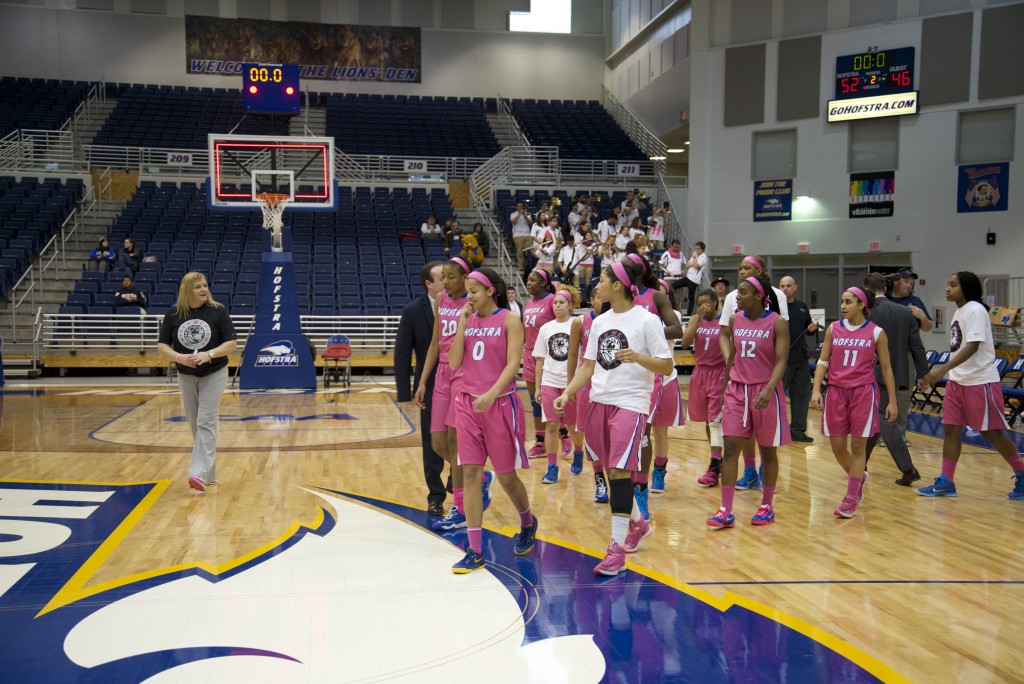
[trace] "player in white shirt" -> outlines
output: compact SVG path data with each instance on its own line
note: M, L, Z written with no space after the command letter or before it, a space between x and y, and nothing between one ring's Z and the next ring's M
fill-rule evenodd
M612 309L594 319L584 356L584 361L565 390L554 402L555 411L563 411L576 392L590 382L590 410L585 428L587 450L603 461L609 479L612 520L612 538L605 557L594 569L596 574L615 576L625 570L625 553L636 551L642 539L651 534L652 529L643 518L635 498L631 474L640 468L640 447L649 410L655 375L669 375L674 366L661 319L633 303L633 297L640 295L634 283L640 276L640 266L628 261L616 263L602 270L599 286L602 300L608 301Z
M1009 429L1003 411L1004 405L1000 377L995 365L995 355L991 324L987 308L981 302L983 289L980 280L973 272L961 271L950 276L945 291L946 299L955 303L958 308L952 319L949 330L951 358L948 362L934 368L918 382L918 388L923 391L935 384L948 372L949 376L943 400L943 421L944 432L942 468L933 485L917 489L918 494L931 497L958 496L953 476L961 453L963 426L977 430L991 443L1014 471L1015 487L1007 496L1012 500L1024 500L1024 461L1005 432Z
M540 482L544 484L553 484L558 481L559 469L557 462L561 442L559 432L562 427L567 429L574 446L572 471L575 475L581 472L583 459L582 438L576 432L576 406L574 401L569 403L560 415L554 409L553 402L564 390L568 383L568 361L570 357L570 335L572 324L572 312L579 304L578 290L570 286L562 285L554 293L553 304L555 319L544 324L539 330L532 354L536 359L536 382L540 390L543 420L545 425L545 445L548 464L547 472Z
M761 478L756 467L755 445L753 439L747 439L741 449L744 462L744 474L736 484L736 490L745 490L761 487ZM729 323L737 309L738 290L734 290L725 297L721 313L722 329L720 340L724 358L728 358L732 350L731 333ZM749 277L761 276L771 282L771 278L766 266L766 260L758 254L744 256L738 270L738 282L742 283ZM787 299L783 292L773 286L774 298L778 303L781 317L788 321L789 317Z

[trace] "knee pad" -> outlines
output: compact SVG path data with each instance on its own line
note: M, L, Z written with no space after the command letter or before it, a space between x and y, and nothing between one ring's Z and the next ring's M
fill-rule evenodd
M722 426L720 422L709 422L710 440L710 447L721 448L724 446L724 442Z
M534 417L539 419L542 415L542 406L536 399L533 395L530 395L530 401L532 408Z
M627 515L631 514L633 505L634 493L634 488L631 479L627 478L617 479L609 481L610 499L610 505L612 513Z

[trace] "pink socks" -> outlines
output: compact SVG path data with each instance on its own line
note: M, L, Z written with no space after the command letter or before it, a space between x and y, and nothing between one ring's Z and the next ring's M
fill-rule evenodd
M463 488L453 488L454 505L460 513L465 514L465 510L463 500Z
M482 553L482 528L467 528L468 540L469 546L472 551L478 554Z

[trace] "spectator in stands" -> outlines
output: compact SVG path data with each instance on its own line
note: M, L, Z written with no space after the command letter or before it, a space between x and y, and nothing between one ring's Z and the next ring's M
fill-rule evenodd
M101 238L96 246L90 253L88 259L90 266L90 270L99 271L111 271L117 258L116 250L110 247L106 238Z
M437 224L436 216L430 215L427 219L421 226L421 235L425 237L428 236L436 236L440 237L444 234L441 226Z
M560 232L557 217L551 216L546 225L536 224L532 231L533 241L533 255L536 259L536 266L545 270L550 274L554 272L555 256L557 252Z
M604 244L610 236L615 237L618 233L618 215L614 212L598 224L597 233L597 237L598 241Z
M904 268L891 276L892 284L892 296L890 300L894 303L907 306L918 321L922 332L930 332L933 327L933 322L923 301L914 294L914 289L916 284L917 274L912 272L909 268Z
M517 293L514 287L508 286L506 292L510 311L521 319L522 319L523 313L522 307L517 298Z
M647 234L646 229L641 220L638 216L629 223L629 232L630 240L635 241L638 236L642 236L646 239Z
M620 227L614 243L617 256L614 260L617 261L624 257L628 246L632 241L629 232L629 226L624 223Z
M559 251L557 261L558 268L561 273L561 283L577 286L578 282L577 276L580 263L586 258L587 252L585 248L577 243L574 235L570 234L563 246Z
M679 240L673 240L670 244L669 249L663 252L659 260L660 267L667 273L667 278L673 286L673 289L684 286L682 280L684 259L680 248L681 244Z
M477 222L472 228L472 232L476 237L477 244L482 251L485 257L489 251L489 239L481 223Z
M124 240L124 247L118 258L118 267L125 272L133 275L137 272L143 257L142 251L137 245L133 238L129 237Z
M533 238L531 234L531 227L532 217L525 207L524 203L520 202L516 206L516 211L511 215L510 219L512 226L512 236L518 267L525 275L527 271L526 267L527 263L526 255L533 245Z
M114 295L115 307L132 306L137 306L142 308L144 314L148 305L148 301L146 295L134 285L133 278L126 273L122 280L122 287Z
M442 239L444 244L444 248L445 254L449 254L455 242L460 242L459 237L461 234L461 230L455 217L449 217L446 221L444 226ZM456 254L461 250L461 243L456 246Z
M659 251L664 249L665 231L664 227L667 210L663 208L655 208L652 213L649 219L648 238L651 243L654 250Z
M640 200L633 191L626 192L626 198L621 204L621 210L627 224L631 224L636 219L640 217L640 211L647 207Z
M697 291L701 284L708 262L708 258L705 252L706 247L704 241L699 241L695 243L694 250L686 264L687 269L683 284L688 290L688 294L687 315L692 315Z

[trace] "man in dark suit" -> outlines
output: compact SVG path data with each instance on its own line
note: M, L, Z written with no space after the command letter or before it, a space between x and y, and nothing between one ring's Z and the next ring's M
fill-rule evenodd
M918 321L907 307L892 303L886 297L886 279L881 273L871 273L864 280L865 290L875 293L875 304L870 313L870 320L883 329L887 336L890 360L897 390L904 390L915 385L910 376L908 357L912 355L917 378L923 378L928 372L928 365L919 332ZM909 486L921 477L912 462L908 449L899 431L898 422L885 421L884 413L880 410L880 423L881 435L903 477L895 481L898 485ZM876 364L875 372L880 394L879 409L888 404L888 397L879 368ZM878 440L877 434L867 441L867 457L869 458Z
M396 337L394 356L394 372L397 389L398 403L407 411L413 408L412 388L419 385L421 371L433 336L435 301L442 289L441 276L443 261L431 261L420 270L420 281L426 293L403 309ZM443 516L446 488L441 476L446 461L431 448L430 409L436 365L429 378L425 398L426 408L420 411L420 417L424 475L428 490L428 514L435 516ZM413 381L410 385L413 352L416 360Z

